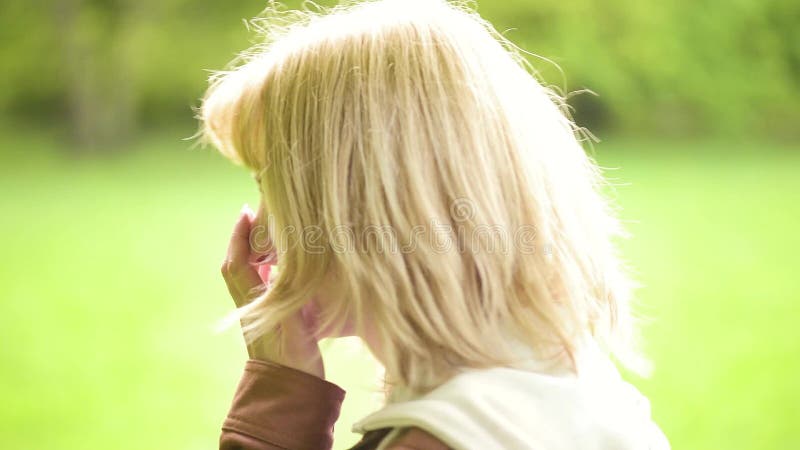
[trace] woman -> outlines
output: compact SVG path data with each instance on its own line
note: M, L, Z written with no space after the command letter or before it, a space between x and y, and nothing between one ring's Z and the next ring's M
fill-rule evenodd
M600 191L604 181L596 165L584 152L559 97L536 81L516 48L465 5L441 0L383 0L352 3L319 12L281 12L274 6L256 23L265 40L242 54L231 69L214 75L200 111L204 138L255 175L262 195L257 213L244 208L235 227L222 271L237 308L231 318L242 324L250 357L219 440L221 449L324 449L332 446L332 430L345 392L326 380L317 340L327 337L359 335L386 369L387 405L352 426L365 436L355 449L668 449L667 440L650 418L648 401L619 376L608 355L635 369L639 361L632 345L633 327L628 306L632 285L610 239L623 232Z

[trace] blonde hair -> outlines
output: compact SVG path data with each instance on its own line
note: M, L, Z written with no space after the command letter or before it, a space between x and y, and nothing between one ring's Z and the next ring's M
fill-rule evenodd
M270 215L270 236L283 235L275 243L280 258L272 287L236 312L250 341L303 306L332 273L345 293L332 307L331 324L353 312L359 331L370 323L380 339L388 382L421 393L436 387L461 368L513 364L519 358L508 341L508 329L530 348L555 348L571 358L578 349L581 336L589 334L629 366L635 361L629 300L633 286L611 240L624 232L601 188L606 184L593 160L584 151L561 98L541 83L518 49L464 3L441 0L382 0L354 2L316 11L283 11L273 4L254 22L264 40L240 55L229 70L215 73L200 109L203 138L235 162L261 175L264 204Z

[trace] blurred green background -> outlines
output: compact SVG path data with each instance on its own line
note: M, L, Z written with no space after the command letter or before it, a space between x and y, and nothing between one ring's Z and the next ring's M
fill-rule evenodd
M214 448L246 355L237 329L216 335L211 327L232 305L218 270L231 228L242 202L257 203L257 190L247 173L208 149L189 149L196 126L192 110L203 91L209 69L219 69L250 41L242 20L260 13L264 1L117 0L6 1L0 5L0 232L3 261L0 276L0 449ZM678 0L670 2L622 0L487 0L477 2L480 13L520 46L557 64L530 57L547 81L567 93L589 88L596 93L571 96L575 119L602 139L592 150L616 186L614 193L633 238L621 244L644 286L639 292L640 310L651 319L644 333L646 349L657 366L651 379L630 378L652 401L653 415L677 449L748 449L799 448L800 352L798 252L800 241L800 5L794 0ZM325 343L329 378L349 391L336 431L337 450L356 442L349 425L376 407L375 364L357 342L344 340Z

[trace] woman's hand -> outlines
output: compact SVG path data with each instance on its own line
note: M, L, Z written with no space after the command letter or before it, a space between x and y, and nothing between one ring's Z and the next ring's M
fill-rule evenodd
M277 329L268 331L247 347L249 358L275 362L319 377L324 379L324 366L313 326L316 313L314 302L310 300L301 310L281 323ZM242 209L231 236L226 258L222 265L221 271L231 295L237 307L244 306L253 300L252 292L263 291L271 269L276 260L272 255L257 255L252 252L250 236L257 218L252 210L245 204Z

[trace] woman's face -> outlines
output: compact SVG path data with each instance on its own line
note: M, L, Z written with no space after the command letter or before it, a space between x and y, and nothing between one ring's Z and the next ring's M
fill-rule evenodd
M251 228L251 263L256 264L266 264L273 256L273 246L268 234L267 219L263 192L260 180L256 178L260 194L259 206ZM315 328L323 324L325 318L334 313L328 306L334 301L340 301L342 295L339 288L332 277L328 277L324 284L312 298L303 313L308 323ZM338 331L331 328L318 330L315 334L319 338L353 336L355 332L355 324L352 317L348 317L342 330ZM272 260L273 265L276 260Z

